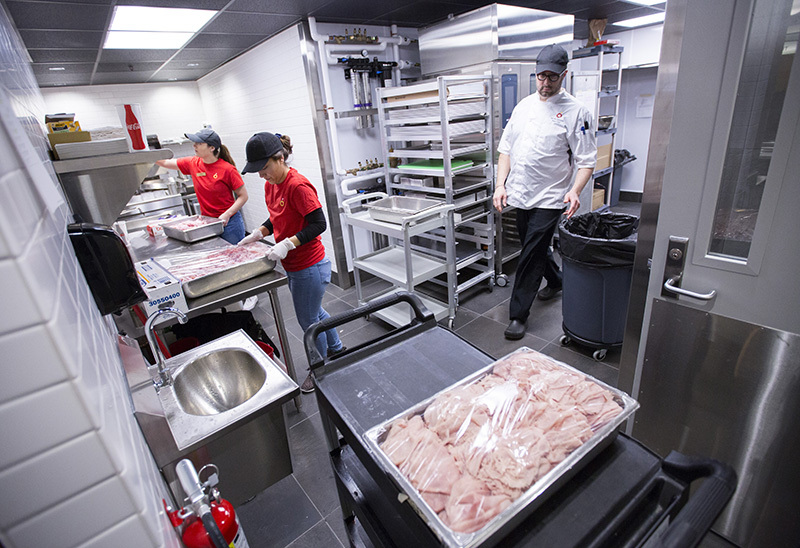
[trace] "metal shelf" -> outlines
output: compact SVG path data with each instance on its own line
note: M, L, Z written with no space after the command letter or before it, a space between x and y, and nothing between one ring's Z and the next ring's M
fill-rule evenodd
M391 282L396 285L406 286L410 283L416 285L432 277L445 273L447 266L446 262L412 250L409 254L412 266L412 279L407 281L406 268L407 252L400 246L391 246L360 257L353 260L353 265L363 271Z

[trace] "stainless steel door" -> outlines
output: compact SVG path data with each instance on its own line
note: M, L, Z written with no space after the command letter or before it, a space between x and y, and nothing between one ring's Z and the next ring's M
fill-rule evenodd
M795 519L800 501L800 475L797 464L800 430L795 423L800 413L800 246L795 242L800 229L800 62L796 53L800 22L800 5L797 0L737 0L733 2L669 0L664 35L633 285L620 373L620 387L631 392L642 405L631 428L633 435L662 455L673 449L710 456L732 464L739 475L739 487L714 529L742 546L797 546L800 541L800 521Z

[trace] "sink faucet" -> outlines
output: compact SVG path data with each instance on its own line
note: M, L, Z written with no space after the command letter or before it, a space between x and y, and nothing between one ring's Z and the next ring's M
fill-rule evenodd
M172 380L170 373L165 367L165 358L158 345L155 338L155 321L160 315L169 314L176 316L181 324L185 324L188 320L187 316L179 310L172 307L168 307L156 311L148 317L145 326L145 333L152 353L157 363L158 375L152 379L157 391L163 387L171 384Z

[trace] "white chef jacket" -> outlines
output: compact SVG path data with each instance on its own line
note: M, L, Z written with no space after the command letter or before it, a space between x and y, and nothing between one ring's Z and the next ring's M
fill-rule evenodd
M510 171L505 183L509 205L521 209L543 208L548 209L560 209L565 207L563 200L571 185L574 165L578 168L594 168L596 161L596 142L594 121L588 109L564 89L544 102L536 92L521 100L515 108L504 130L497 151L510 156ZM568 150L572 153L571 164Z

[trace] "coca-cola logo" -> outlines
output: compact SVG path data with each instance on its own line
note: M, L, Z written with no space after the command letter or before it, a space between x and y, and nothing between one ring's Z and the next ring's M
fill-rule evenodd
M137 123L127 125L127 129L130 131L136 131L140 130L140 125L137 121Z

